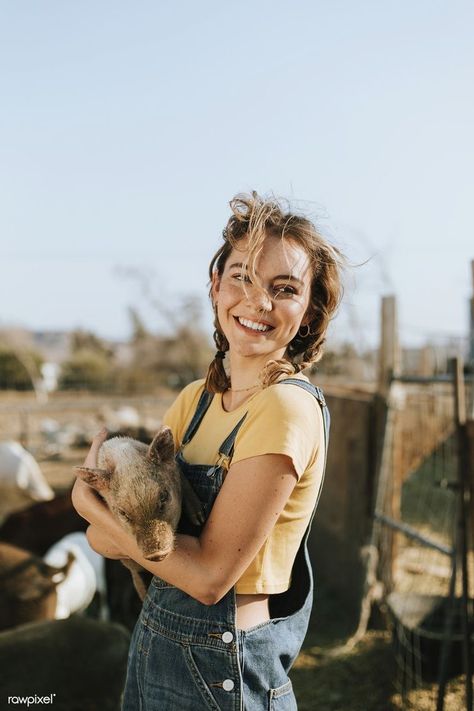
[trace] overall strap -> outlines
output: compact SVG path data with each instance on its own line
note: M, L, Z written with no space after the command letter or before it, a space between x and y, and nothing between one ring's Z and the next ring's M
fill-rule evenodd
M329 411L322 391L320 388L309 382L301 380L297 378L287 378L278 382L278 384L292 384L302 388L314 396L320 405L323 418L323 423L325 446L325 455L327 455L329 441L330 419Z
M203 418L213 399L214 395L205 389L204 389L200 397L196 410L184 435L181 447L184 447L192 438L196 432Z
M325 446L325 458L327 454L330 420L329 413L322 390L311 383L297 378L288 378L278 382L283 383L293 384L302 388L314 396L318 401L321 407L323 418ZM218 460L210 475L212 475L217 468L221 467L228 472L233 453L236 437L248 413L245 413L224 441L219 448L219 455Z
M323 486L326 466L329 440L330 422L330 415L322 390L318 387L306 381L301 380L297 378L289 378L279 381L279 384L288 384L297 385L313 395L317 400L321 408L323 423L325 450L325 456L321 483L313 511L307 529L305 538L308 536L312 521L318 505Z
M209 476L212 476L219 467L223 467L227 471L232 457L236 436L247 415L246 412L220 446L218 452L218 461L209 472ZM190 442L198 429L204 416L212 401L214 395L206 390L203 390L197 405L196 410L185 433L180 449Z
M227 471L229 469L233 453L236 437L240 428L247 417L248 412L247 411L234 427L230 433L222 443L219 448L218 453L218 459L216 464L212 470L212 474L220 467Z

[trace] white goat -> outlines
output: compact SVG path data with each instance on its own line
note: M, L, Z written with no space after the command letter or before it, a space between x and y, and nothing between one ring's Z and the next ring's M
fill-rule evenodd
M0 445L0 517L19 509L23 508L35 501L49 500L54 498L54 492L48 484L38 464L32 455L17 442L13 441L2 441Z
M61 567L65 565L70 554L73 553L74 559L64 579L56 586L57 600L55 619L63 619L69 617L71 614L85 610L93 600L95 594L98 593L100 604L100 617L105 621L108 617L106 598L105 563L104 558L91 549L84 533L80 532L75 532L65 536L47 550L43 558L50 566Z

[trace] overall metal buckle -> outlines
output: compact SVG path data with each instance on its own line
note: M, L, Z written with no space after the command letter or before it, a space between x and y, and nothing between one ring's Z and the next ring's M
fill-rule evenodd
M207 474L208 477L214 477L218 470L218 469L222 468L226 473L229 469L231 460L230 456L223 453L219 452L219 454L217 462Z

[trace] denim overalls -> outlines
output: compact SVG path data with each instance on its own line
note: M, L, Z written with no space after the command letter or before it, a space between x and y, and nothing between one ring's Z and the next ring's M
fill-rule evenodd
M131 641L122 711L294 711L297 707L288 672L300 650L307 630L313 597L313 582L307 546L307 541L317 501L294 562L289 591L269 596L271 619L244 631L235 628L236 600L234 587L216 604L206 606L158 577L153 578ZM206 519L223 481L223 472L229 468L237 432L245 419L244 415L221 445L217 465L190 465L184 460L181 450L195 434L214 396L204 390L176 457L180 466L204 504ZM322 408L326 454L329 428L329 414L321 390L304 380L289 378L278 383L298 386L313 394ZM181 532L199 535L182 519Z

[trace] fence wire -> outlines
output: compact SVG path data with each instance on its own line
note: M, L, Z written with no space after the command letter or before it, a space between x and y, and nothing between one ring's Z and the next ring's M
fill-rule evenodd
M427 382L422 384L401 383L396 385L398 390L397 407L392 413L385 448L390 474L386 479L384 490L379 492L377 517L380 527L379 537L380 575L385 584L387 608L392 625L396 668L395 683L405 709L417 709L417 691L432 686L432 709L436 708L437 687L442 649L456 546L456 530L459 505L458 475L459 457L454 408L454 392L452 382ZM460 604L461 584L457 578L455 593L454 630L451 636L451 648L448 666L448 677L452 678L462 673L462 644ZM471 382L466 385L466 400L468 408L473 406L473 388ZM474 568L471 552L468 561L472 586Z

